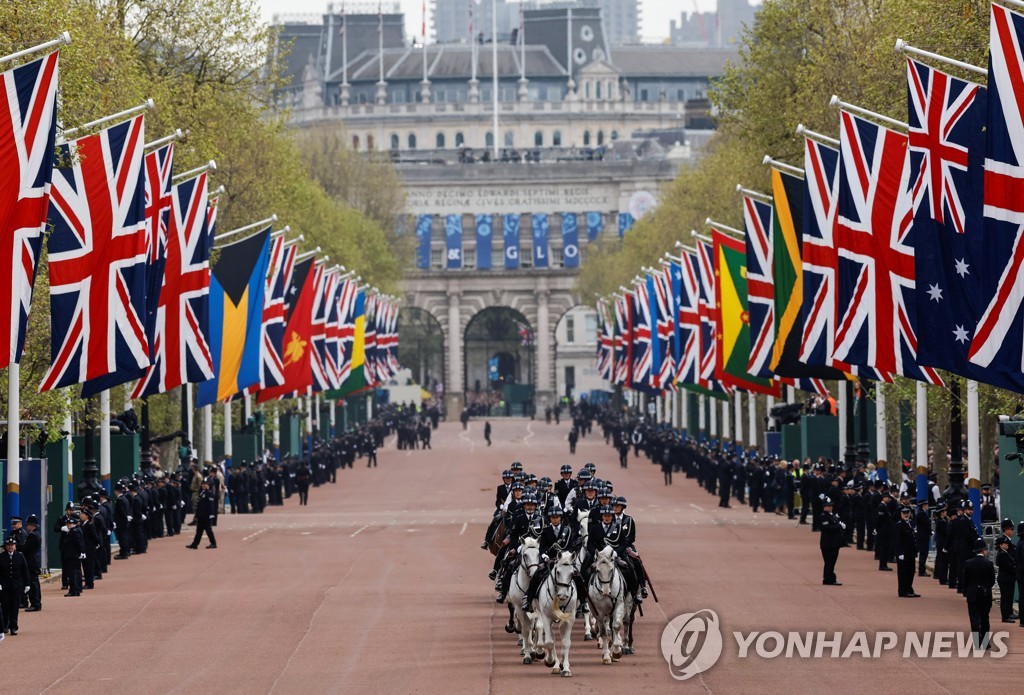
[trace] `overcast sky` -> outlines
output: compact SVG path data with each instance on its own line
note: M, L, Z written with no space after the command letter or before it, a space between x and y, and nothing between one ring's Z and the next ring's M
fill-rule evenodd
M670 20L678 21L683 11L692 11L695 7L703 11L713 10L716 6L716 0L641 0L642 12L642 21L641 34L645 41L661 41L668 37ZM328 0L259 0L263 8L264 18L269 21L275 14L309 13L321 14L325 11ZM401 6L406 16L406 30L407 36L419 35L421 27L423 0L400 0ZM353 8L357 5L376 7L377 3L372 0L348 0L348 7ZM340 7L342 0L334 0L336 7ZM386 6L395 0L385 0ZM428 12L431 1L427 0Z

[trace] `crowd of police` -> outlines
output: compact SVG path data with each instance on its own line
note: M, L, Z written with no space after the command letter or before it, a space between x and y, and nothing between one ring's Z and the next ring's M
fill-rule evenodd
M597 413L606 443L617 450L621 467L627 467L630 448L635 459L643 455L663 471L665 485L672 485L674 472L696 481L707 493L717 498L719 507L748 506L752 512L782 515L800 525L809 525L817 537L823 561L823 585L840 586L835 570L841 548L852 548L872 554L881 572L896 572L898 597L919 598L914 588L915 577L928 577L966 597L973 632L980 636L989 633L988 614L993 603L993 586L999 584L1002 622L1024 625L1024 610L1013 611L1015 588L1024 597L1024 540L1013 540L1024 535L1024 520L1016 527L1011 519L999 519L996 499L989 484L982 485L980 520L999 526L1002 532L994 542L995 563L987 558L988 545L978 532L971 501L960 495L943 498L934 473L928 477L927 492L921 495L908 474L899 485L891 484L884 473L863 462L848 464L825 458L787 461L761 454L757 449L685 437L681 431L665 426L652 426L639 416L606 408ZM934 550L934 565L929 576L927 562Z
M354 467L360 458L371 468L377 465L376 453L388 435L400 433L412 423L430 422L430 412L419 413L410 405L387 405L365 425L328 439L315 436L312 452L275 459L268 451L257 461L220 461L202 466L195 457L175 471L165 473L154 468L114 482L112 496L101 487L66 506L64 514L53 522L51 538L59 547L61 584L66 597L77 597L96 586L116 561L147 554L151 541L180 535L186 527L194 528L194 539L185 547L197 550L204 535L208 538L207 550L218 548L214 530L220 513L259 514L296 496L300 506L308 504L310 488L336 482L338 469ZM0 559L0 637L18 634L20 611L33 612L43 610L39 579L44 570L40 519L33 514L24 520L13 516Z

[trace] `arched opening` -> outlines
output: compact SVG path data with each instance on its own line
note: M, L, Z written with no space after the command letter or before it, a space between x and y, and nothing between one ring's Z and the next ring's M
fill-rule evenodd
M485 135L485 148L494 148L494 135L492 131L488 131Z
M400 364L411 371L412 382L419 385L439 400L441 395L437 387L443 383L444 353L444 331L438 319L428 312L416 307L401 307L399 313L399 338L398 359Z
M555 130L552 137L552 145L555 147L560 147L562 144L562 136L561 131Z
M408 149L413 150L417 149L417 139L415 133L409 133L408 138Z
M460 131L456 132L455 139L455 147L463 147L465 143L464 133Z
M464 338L466 391L465 401L472 414L493 416L506 415L518 416L531 414L534 404L534 349L535 339L532 326L520 312L507 307L488 307L473 316L467 325Z
M392 134L390 137L391 149L397 151L400 147L400 137L396 134Z
M604 131L600 129L597 133L597 145L601 147L604 143Z
M591 142L591 134L589 130L585 130L583 133L583 146L590 146Z
M444 149L446 146L446 139L444 133L439 133L436 134L435 145L436 149Z
M514 135L513 131L506 131L504 134L504 146L510 148L514 147Z
M373 151L375 143L374 136L373 134L367 134L367 151Z
M359 135L354 134L352 137L352 146L353 150L358 151L360 147L360 140Z
M597 338L597 313L593 308L585 305L576 305L565 312L555 324L554 341L552 348L556 373L555 378L556 393L559 399L571 398L574 402L584 398L591 399L596 391L601 391L599 398L603 397L607 384L599 375L594 360Z

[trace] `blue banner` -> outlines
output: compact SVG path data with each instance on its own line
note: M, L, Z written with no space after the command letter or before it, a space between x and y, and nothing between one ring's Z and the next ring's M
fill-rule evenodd
M620 239L631 229L634 223L634 217L628 212L620 212L618 216L618 233Z
M432 230L433 216L428 214L418 216L416 224L416 232L418 243L416 259L417 268L422 270L429 269L430 265L430 254L432 235Z
M588 212L586 215L588 242L594 242L602 231L604 222L602 213L598 212Z
M549 268L548 248L549 226L548 215L544 213L536 213L532 215L533 239L533 266L536 268Z
M446 269L461 269L463 265L462 248L462 215L447 215L445 221L446 243L447 258Z
M563 266L567 268L575 268L579 267L580 259L580 255L578 239L578 232L577 217L575 213L563 213L562 218L563 262Z
M503 218L504 253L506 269L518 269L520 266L519 243L520 225L520 214L505 214Z
M491 215L476 215L476 265L477 269L488 270L492 268L492 242L493 220Z

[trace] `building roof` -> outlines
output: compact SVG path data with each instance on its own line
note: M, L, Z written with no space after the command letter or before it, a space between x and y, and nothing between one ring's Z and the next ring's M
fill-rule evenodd
M732 49L696 49L657 45L620 46L614 49L610 61L626 78L659 77L708 77L722 75L727 62L738 62L738 52Z
M457 79L469 80L472 73L472 47L468 45L455 45L435 44L426 46L428 73L431 80ZM385 79L397 81L423 79L423 48L384 48L384 61ZM526 74L528 78L564 77L566 73L545 46L525 46ZM377 81L379 73L378 49L364 51L349 61L348 78L350 82L370 80ZM498 45L499 76L505 79L517 78L521 75L520 58L520 48L508 45ZM478 46L477 59L477 78L482 81L492 76L492 45ZM339 65L329 78L329 82L341 81L342 70Z

